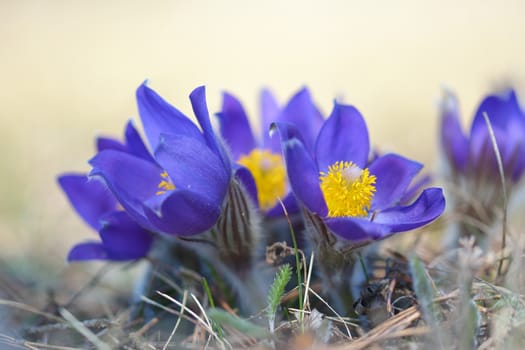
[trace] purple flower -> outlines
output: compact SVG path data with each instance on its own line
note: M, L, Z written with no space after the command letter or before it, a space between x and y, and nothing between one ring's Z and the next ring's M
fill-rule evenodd
M460 236L474 236L481 247L486 248L493 244L499 244L500 237L492 235L485 228L497 220L502 209L504 200L500 175L496 153L484 114L488 117L501 158L507 193L512 194L511 188L522 178L525 168L525 114L520 107L516 94L512 89L502 93L487 96L481 102L473 119L469 135L463 131L461 126L458 100L452 92L446 90L440 106L441 118L441 144L446 160L445 174L454 206L454 212L457 216L456 229L450 231L449 243L455 244Z
M122 144L112 139L100 138L97 143L99 151L90 161L92 168L89 177L100 181L91 181L93 188L79 187L85 183L73 177L64 178L61 183L69 181L74 185L63 185L78 205L79 212L87 217L101 217L102 227L112 229L116 225L123 235L107 235L101 230L102 246L122 250L127 249L125 231L131 237L139 236L142 232L154 234L163 244L156 244L150 253L152 260L161 259L163 263L174 261L184 264L192 262L196 256L207 262L206 271L217 275L228 283L237 296L248 290L256 302L250 298L244 306L248 309L264 301L263 274L259 269L255 275L248 272L257 267L255 260L259 241L259 217L244 189L254 190L255 184L246 168L233 166L229 154L213 132L206 103L204 86L197 88L189 95L198 126L144 83L138 88L136 93L139 113L151 153L133 128L126 131L126 143ZM95 202L91 197L101 198L102 194L106 196L97 202L104 208L82 209L86 201ZM199 234L199 238L171 239L165 235L190 236ZM82 246L81 256L88 255L92 245ZM117 204L125 211L114 211ZM101 258L93 252L92 258Z
M183 236L194 235L210 228L217 222L232 176L232 168L228 156L212 130L205 98L205 87L196 88L190 95L192 107L202 131L185 115L164 100L144 83L137 89L137 103L145 134L150 146L155 151L152 159L147 152L139 154L119 151L113 148L102 150L90 162L93 168L89 176L102 179L129 215L141 226L150 231Z
M261 95L261 107L262 112L261 125L262 135L255 137L244 109L240 101L230 94L224 92L222 109L218 116L221 135L230 149L232 156L239 166L246 168L257 186L250 193L262 211L271 217L280 215L284 212L278 200L282 200L289 213L297 211L298 207L293 196L290 192L286 177L286 173L278 140L269 137L268 131L272 122L280 122L291 123L301 130L304 136L305 147L309 150L313 150L314 141L323 121L323 117L312 101L309 91L305 87L294 95L284 108L280 109L270 91L264 90Z
M313 213L322 219L323 223L335 234L353 242L358 242L381 239L398 232L410 230L426 224L437 218L444 211L445 201L441 188L426 188L411 205L401 205L402 201L413 179L422 168L421 164L395 154L382 155L368 163L370 149L368 132L365 122L358 110L354 107L335 103L332 113L324 123L317 138L313 155L308 151L299 130L290 124L276 123L273 128L279 132L289 180L293 192L309 213Z
M104 184L98 181L88 179L86 174L69 173L61 175L58 179L59 184L74 208L87 224L99 233L101 241L91 241L78 244L71 249L68 255L68 261L97 260L109 260L120 261L137 259L146 256L151 246L153 238L152 234L138 225L127 213L119 209L117 200ZM99 151L111 149L135 155L153 161L134 126L129 122L126 128L126 143L122 145L119 141L109 138L98 138L97 147Z
M494 150L483 114L486 113L493 129L507 179L515 183L521 178L525 169L525 114L519 106L516 94L512 89L498 95L490 95L483 99L476 112L472 123L469 137L464 133L460 124L460 116L457 98L453 93L447 91L441 104L441 143L451 169L454 174L461 174L482 181L486 180L499 182L499 173Z

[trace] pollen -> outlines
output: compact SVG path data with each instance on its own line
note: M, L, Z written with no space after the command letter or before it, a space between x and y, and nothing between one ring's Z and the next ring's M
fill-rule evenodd
M363 217L367 216L371 206L371 202L375 192L376 177L370 174L368 168L362 169L351 162L338 161L328 167L328 173L320 172L320 186L324 196L328 209L328 216L333 217L351 216L354 217Z
M270 209L277 204L278 200L286 195L286 172L282 157L278 154L271 153L270 151L258 149L255 149L247 155L241 156L238 162L249 170L254 178L257 189L259 201L259 205L261 209L266 210Z
M162 179L158 185L158 190L155 195L161 195L167 192L168 191L175 190L175 185L174 185L169 177L168 173L164 170L160 175Z

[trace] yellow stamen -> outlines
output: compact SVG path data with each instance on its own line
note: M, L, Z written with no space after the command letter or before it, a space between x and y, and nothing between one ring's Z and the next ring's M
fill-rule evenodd
M328 173L320 172L321 189L323 193L328 209L328 216L333 217L340 217L344 216L361 217L367 216L370 209L372 199L376 190L375 185L376 181L376 177L370 174L368 169L361 169L351 162L339 161L328 167Z
M167 172L163 171L160 175L162 179L158 185L159 191L156 192L156 195L161 195L167 192L168 191L175 190L175 186L171 181Z
M255 149L247 155L241 156L238 163L249 169L254 178L257 187L260 209L267 210L275 206L279 198L283 198L286 193L286 173L283 161L281 156L270 152L266 150Z

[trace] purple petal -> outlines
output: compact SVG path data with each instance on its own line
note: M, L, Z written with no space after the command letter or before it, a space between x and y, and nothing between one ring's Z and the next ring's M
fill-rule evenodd
M67 260L69 262L77 261L96 260L109 260L109 255L105 248L103 244L99 242L85 242L76 245L71 249L68 255Z
M469 161L471 168L468 169L474 172L479 179L485 176L492 177L499 176L498 164L496 154L488 129L481 129L476 132L476 136L470 139L470 157ZM514 181L514 172L522 167L523 155L520 151L524 149L522 142L514 143L506 132L500 129L493 129L496 142L506 176L512 176Z
M525 170L525 143L520 143L515 150L517 153L517 158L515 161L511 175L512 179L514 182L518 182L522 176Z
M377 213L372 221L389 227L392 232L400 232L410 230L422 226L431 222L441 215L445 208L445 200L442 189L438 188L429 188L424 190L418 199L412 204L408 206L403 206L391 208Z
M278 116L276 121L280 123L290 123L300 130L303 137L303 141L304 145L309 152L313 152L316 138L319 131L323 123L323 117L315 105L307 88L303 88L293 96ZM279 151L279 147L276 143L269 146L271 146L272 151L277 152Z
M405 204L412 201L414 199L420 194L424 187L425 187L430 184L433 180L432 176L428 174L427 174L423 176L422 176L418 179L415 180L404 193L400 200L400 204Z
M158 185L162 179L160 175L163 170L155 164L129 154L117 151L107 150L97 154L90 162L93 168L89 176L102 178L120 203L133 218L142 226L151 231L155 231L155 229L147 219L144 213L142 203L153 197L158 190Z
M296 126L290 123L283 122L281 123L272 123L270 127L269 132L270 137L275 138L276 140L281 142L293 139L297 139L304 144L304 140L302 135ZM281 148L280 148L274 153L281 154ZM274 134L278 131L279 138L275 137ZM281 143L278 144L281 147Z
M202 134L195 124L182 113L163 99L154 91L147 86L145 81L137 90L136 95L139 112L146 136L152 149L155 150L157 147L161 133L175 135L181 134L193 137L198 139L202 139Z
M126 146L119 141L115 139L106 137L97 137L96 142L96 146L97 152L100 152L104 150L115 150L124 152L128 152Z
M520 108L515 92L512 89L499 95L489 95L482 101L475 115L471 129L471 136L474 136L479 130L486 129L486 123L483 115L484 111L488 116L492 126L495 129L505 130L512 134L519 133L523 135L525 128L525 117L524 113Z
M197 193L184 190L174 190L163 202L157 212L147 207L143 207L150 221L158 228L160 232L181 236L187 236L200 233L212 227L217 220L220 214L220 206L215 203L210 202L207 198L201 196ZM151 207L153 205L147 204Z
M160 165L167 171L172 181L176 188L196 192L212 201L216 204L221 204L230 181L231 175L219 158L216 153L212 152L203 142L193 138L181 135L175 136L163 135L158 148L155 153L155 157Z
M236 179L238 179L243 186L242 186L247 192L252 201L255 208L259 207L257 187L254 179L250 171L245 167L236 164L236 168L234 170L234 175Z
M97 138L97 151L100 152L104 150L115 150L123 152L126 152L149 161L154 162L154 160L151 155L143 141L140 135L136 129L133 125L131 120L126 124L125 135L126 145L117 140L112 138L100 137Z
M311 211L321 216L326 216L328 211L324 197L319 184L319 172L315 163L311 156L301 141L293 135L298 135L298 131L291 125L287 125L283 123L274 123L271 129L278 130L281 139L282 151L286 164L288 177L292 191L293 191L298 199Z
M422 164L408 159L395 154L387 154L378 158L370 165L369 170L371 174L376 176L376 191L371 204L371 210L382 210L393 205L397 205L408 187L416 175L422 168Z
M267 89L263 89L260 96L261 114L261 119L263 147L269 147L272 141L269 134L269 130L272 123L275 122L277 117L279 113L279 106L275 98L271 92ZM276 148L273 150L280 151L280 144L276 140Z
M209 148L219 156L225 167L227 167L229 172L231 172L231 163L230 158L222 144L219 143L215 135L211 125L205 94L205 87L201 86L193 90L190 96L192 107L195 115L202 128L204 137Z
M352 217L336 217L334 218L329 218L325 219L327 226L337 235L345 239L353 242L357 242L369 240L375 240L383 238L390 233L389 227L387 226L372 222L367 219Z
M255 142L249 122L245 112L240 102L233 96L227 93L223 93L223 100L222 111L217 114L221 135L229 147L234 159L239 159L240 156L248 154L255 146Z
M351 161L362 169L367 163L369 152L369 140L367 127L363 118L357 109L352 106L341 105L336 103L332 113L326 121L319 133L317 140L315 153L320 171L327 171L329 166L339 161Z
M445 92L445 95L441 104L441 145L449 161L454 168L460 171L464 171L467 165L469 149L469 142L466 136L463 132L460 124L458 103L455 95L449 92Z
M272 208L267 211L266 216L272 218L278 217L285 216L285 213L282 206L284 206L288 215L293 215L299 213L300 209L294 194L290 192L285 197L282 201L282 204L279 202Z
M99 219L104 215L116 209L117 205L117 201L113 195L104 184L98 181L90 181L86 174L65 174L58 178L59 185L65 193L73 207L86 223L96 230L100 229L100 224Z
M115 261L132 260L146 256L151 246L153 239L152 235L134 222L126 212L121 211L119 212L114 212L105 218L100 234L103 244L108 254L108 258Z
M516 157L515 152L519 151L524 146L525 130L525 114L520 108L515 92L512 90L500 95L492 95L485 98L481 103L477 111L472 124L471 133L471 147L470 149L473 154L473 159L476 163L483 156L482 152L479 148L483 145L488 134L488 129L482 113L486 113L490 121L492 127L496 135L499 148L504 163L510 162L512 158ZM512 162L517 161L514 158ZM519 157L524 157L520 154Z
M142 139L142 138L134 126L131 120L126 124L125 135L126 143L128 151L131 154L151 162L155 162L151 154L148 150Z

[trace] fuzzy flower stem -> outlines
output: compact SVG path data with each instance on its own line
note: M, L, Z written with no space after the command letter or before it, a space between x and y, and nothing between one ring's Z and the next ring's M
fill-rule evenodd
M321 278L326 291L330 297L330 305L335 309L338 314L345 315L355 316L353 305L354 298L349 283L356 259L354 252L360 245L350 245L341 249L337 246L339 242L324 223L320 217L306 210L302 210L306 222L316 256Z

